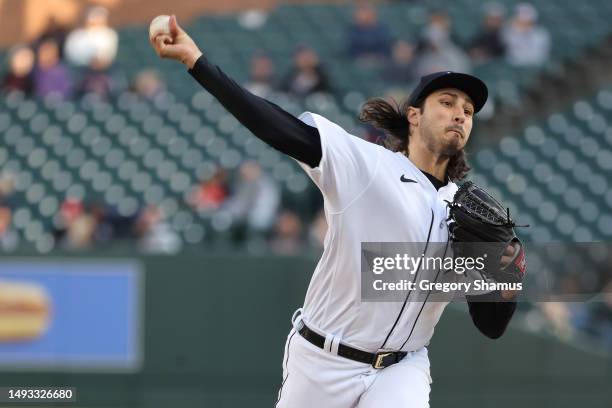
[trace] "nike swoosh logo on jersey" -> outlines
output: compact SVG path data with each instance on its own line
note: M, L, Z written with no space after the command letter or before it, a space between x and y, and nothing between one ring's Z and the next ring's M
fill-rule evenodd
M407 183L417 183L417 181L413 180L414 179L406 178L403 174L400 178L401 181Z

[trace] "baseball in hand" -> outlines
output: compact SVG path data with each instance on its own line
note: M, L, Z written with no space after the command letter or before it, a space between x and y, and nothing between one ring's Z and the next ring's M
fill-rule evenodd
M159 34L170 34L170 27L169 22L171 17L167 15L159 15L152 20L149 27L149 35L150 39L152 39Z

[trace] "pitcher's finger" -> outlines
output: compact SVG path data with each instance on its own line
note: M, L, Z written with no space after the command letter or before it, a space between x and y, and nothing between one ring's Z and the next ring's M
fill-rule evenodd
M179 27L175 14L171 15L169 22L170 32L173 37L174 37L178 36L179 32Z
M500 265L502 268L508 265L512 259L512 258L513 257L504 255L505 256L502 256L500 261Z
M159 46L161 46L174 43L173 42L173 40L171 36L167 34L158 34L155 38L155 43Z
M155 43L154 47L159 56L163 56L165 48L166 48L169 43L167 38L163 38L168 36L162 35L157 35L154 41Z

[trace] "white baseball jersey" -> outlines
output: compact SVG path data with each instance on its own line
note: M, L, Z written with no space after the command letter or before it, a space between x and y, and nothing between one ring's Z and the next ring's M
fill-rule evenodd
M448 236L446 199L451 201L458 187L452 182L437 190L423 173L401 152L396 153L347 133L344 129L319 115L306 112L299 117L302 121L318 129L321 141L322 158L318 167L312 168L305 164L300 164L324 195L324 209L328 225L323 254L315 270L306 295L302 318L309 327L346 344L369 351L375 351L381 346L400 313L402 302L361 302L361 242L447 242ZM419 350L428 344L433 334L435 326L448 302L432 302L408 301L396 326L385 345L385 349L399 349L404 343L403 351ZM402 177L413 179L417 183L403 183Z

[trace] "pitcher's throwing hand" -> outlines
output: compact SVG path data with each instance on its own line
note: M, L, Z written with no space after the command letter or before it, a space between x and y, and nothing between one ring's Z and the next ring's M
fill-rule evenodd
M190 36L179 26L175 15L171 15L169 21L169 33L161 32L153 32L153 37L149 37L150 42L158 56L167 59L173 59L182 63L191 69L202 53Z

